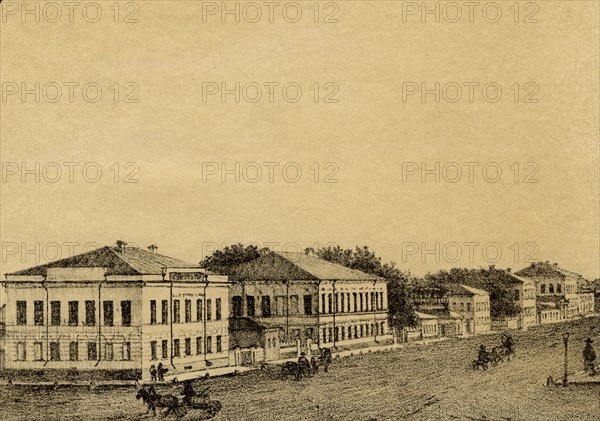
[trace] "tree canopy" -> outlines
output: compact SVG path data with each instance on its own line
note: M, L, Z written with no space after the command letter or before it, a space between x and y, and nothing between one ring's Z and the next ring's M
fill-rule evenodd
M241 242L230 246L226 246L223 250L217 250L200 262L200 265L205 268L218 274L225 275L229 275L232 269L237 265L251 261L257 258L262 254L268 252L269 248L260 248L255 245L250 245L244 246Z

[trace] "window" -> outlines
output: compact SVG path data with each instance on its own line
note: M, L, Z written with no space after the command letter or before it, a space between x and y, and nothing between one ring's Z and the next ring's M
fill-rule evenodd
M323 338L323 342L327 342L327 339L326 330L324 327L322 331Z
M285 310L284 305L286 296L275 296L275 298L274 315L278 316L281 315L285 315Z
M379 292L379 306L380 304L379 310L383 310L384 309L383 298L383 292Z
M196 354L198 355L202 353L202 337L196 337Z
M166 300L162 300L161 305L161 323L164 324L168 324L168 301Z
M96 342L88 342L87 346L87 350L88 360L92 361L97 360L97 346Z
M461 311L463 311L465 310L464 302L462 302L460 303Z
M290 313L293 314L298 314L299 312L299 307L298 303L299 303L298 299L298 295L291 295L290 298Z
M55 326L59 326L61 323L61 305L60 301L51 301L50 306L51 304L51 325Z
M355 293L352 293L352 297L353 307L352 311L355 312L357 312L357 293L353 292Z
M312 315L312 295L304 295L304 314L308 315Z
M34 356L34 360L39 361L43 360L43 343L41 342L34 342L33 345Z
M186 298L185 303L185 322L187 323L191 323L192 319L192 304L191 300L187 300Z
M358 329L356 325L354 325L354 338L359 337L357 336L358 332Z
M203 320L202 311L203 313L203 304L202 299L197 299L196 302L197 319L195 319L199 322Z
M250 317L255 317L256 312L255 309L256 309L255 304L255 297L253 296L248 296L246 297L247 303L247 316Z
M546 292L546 285L544 284L542 284L540 288L540 290L541 294L545 294Z
M121 301L121 312L122 326L131 326L132 317L131 308L131 301L127 300L128 301Z
M370 309L373 310L377 309L376 308L376 294L373 292L371 292L370 295L370 299L371 305Z
M122 360L125 361L130 361L131 359L131 343L129 342L124 342L122 348Z
M167 359L168 357L168 341L166 340L162 340L161 347L162 360L163 359Z
M243 314L243 310L242 297L240 296L233 296L232 299L233 313L233 317L241 317Z
M325 294L321 294L321 304L322 310L321 308L321 313L326 313L326 296Z
M104 325L107 326L113 326L113 318L114 314L113 303L112 301L104 301L103 304L103 309Z
M216 338L216 352L218 353L222 352L222 338L219 334Z
M17 356L17 361L25 361L26 359L26 343L24 342L17 342L16 350Z
M153 325L157 323L157 316L156 311L157 309L156 304L156 300L150 300L150 324L154 324Z
M269 317L271 316L271 312L270 297L268 296L262 296L261 299L261 312L263 317Z
M337 293L335 293L334 311L335 312L337 313L339 310L339 294Z
M360 337L363 337L364 335L364 327L361 323L360 328Z
M187 356L191 355L191 338L185 338L185 355Z
M549 289L549 293L552 294L554 293L554 285L552 284L550 284Z
M151 360L157 360L157 341L151 341L150 344L150 350Z
M206 339L206 353L212 353L212 336L207 336Z
M79 357L79 355L78 342L70 342L69 345L69 360L72 361L78 361Z
M337 341L339 340L339 327L335 327L334 332L334 340Z
M180 323L180 301L178 300L174 300L173 303L173 323Z
M346 334L346 329L343 325L341 328L341 339L344 340L345 340Z
M173 356L175 357L179 357L180 355L180 340L178 339L174 339L173 342Z
M60 361L60 343L58 342L50 342L50 360L53 361Z
M26 325L27 323L27 302L25 301L17 301L16 303L17 315L17 325Z
M96 324L95 313L96 315L95 301L85 301L86 315L86 325L90 326L94 326Z
M34 301L34 323L37 327L38 326L44 325L44 302L42 301Z
M326 312L330 313L334 312L333 311L332 294L330 292L328 295L328 307L327 305L328 311Z
M519 290L514 290L514 299L515 301L519 301L520 297L520 295Z
M77 301L69 301L68 304L69 318L68 320L69 326L77 326L79 322L78 316L79 306L79 302Z
M359 297L360 309L361 313L363 310L363 294L361 293L359 293Z
M560 294L562 289L561 284L557 284L556 291L556 292Z
M215 301L215 320L221 320L221 298L217 298Z
M112 361L114 358L114 353L113 344L111 343L104 343L104 360L108 361Z
M466 311L469 312L471 311L471 303L466 303Z
M341 293L341 299L340 308L340 312L344 312L345 310L345 293Z
M212 309L211 300L209 299L207 300L206 301L206 320L208 321L212 320Z

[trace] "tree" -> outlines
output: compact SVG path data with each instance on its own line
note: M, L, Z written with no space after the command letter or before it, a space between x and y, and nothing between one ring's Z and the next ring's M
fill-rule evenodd
M226 246L223 250L217 250L200 262L201 266L220 275L228 275L235 266L254 260L263 254L269 251L267 247L259 249L257 245L249 245L245 247L240 243L238 243L230 246Z
M514 300L514 283L507 272L496 269L488 269L453 268L449 271L441 270L433 274L429 273L425 276L425 281L437 285L441 285L449 283L457 283L466 285L487 291L490 295L490 315L492 318L507 317L513 317L519 313L519 309Z
M388 307L388 318L391 326L400 329L411 326L415 326L417 321L411 293L411 286L416 281L409 273L405 273L396 268L394 263L382 263L381 259L366 246L346 250L337 246L323 248L316 250L309 248L304 251L311 252L323 259L347 267L387 279Z

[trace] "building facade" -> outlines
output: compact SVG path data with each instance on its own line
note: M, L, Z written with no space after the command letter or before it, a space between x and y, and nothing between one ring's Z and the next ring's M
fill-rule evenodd
M231 297L232 318L247 317L265 326L278 327L280 348L308 347L312 344L322 347L328 347L358 344L375 341L392 340L392 335L388 328L387 309L387 285L384 279L326 261L315 256L299 253L283 253L273 252L262 256L251 262L239 266L230 277L233 282Z
M215 365L228 365L228 300L229 284L226 278L208 274L197 266L153 252L126 246L122 241L115 247L105 247L86 253L6 275L2 284L6 297L6 336L5 369L15 371L32 370L60 375L77 373L83 376L106 378L148 379L151 365L161 363L173 374Z
M594 312L593 294L588 291L579 291L579 286L584 279L581 275L561 268L555 263L551 264L549 261L533 263L529 266L515 273L522 278L528 279L534 282L538 301L551 304L542 306L542 310L548 309L553 315L558 311L560 320L568 320L589 315ZM542 324L544 319L548 320L548 316L544 317L538 311L538 316ZM562 300L552 299L559 296Z
M489 292L461 284L447 284L443 286L447 291L449 305L449 309L463 316L465 323L465 334L475 334L487 332L491 330L490 307L490 299Z

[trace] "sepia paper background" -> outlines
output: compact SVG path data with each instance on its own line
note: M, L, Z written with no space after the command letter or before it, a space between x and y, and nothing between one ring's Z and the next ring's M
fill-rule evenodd
M99 1L103 15L93 24L82 18L83 1L76 9L71 23L65 13L57 23L7 13L5 1L1 26L1 77L4 95L10 86L63 85L62 97L57 103L18 94L3 96L1 106L1 208L2 274L57 258L81 251L89 244L106 245L120 238L143 247L155 242L160 252L197 263L215 245L252 242L281 249L286 245L305 247L334 243L346 248L365 244L403 270L419 274L456 266L478 267L490 264L518 269L527 265L525 244L534 244L536 260L550 260L589 278L599 277L599 7L596 1L538 1L537 22L524 23L525 2L520 3L519 23L514 21L513 1L499 1L503 16L497 23L488 22L477 7L472 24L465 15L456 23L403 13L407 1L336 1L332 7L319 2L320 14L316 24L312 2L298 1L303 15L295 24L285 20L278 5L271 23L265 13L257 23L204 13L201 1L137 1L136 22L123 23L129 7L121 1L119 21L114 22L113 2ZM244 85L264 82L298 83L303 95L293 104L277 93L270 103L265 92L257 103L212 94L203 101L203 83ZM403 163L425 163L429 169L452 163L478 163L473 183L465 174L455 183L412 175L403 181ZM499 244L503 255L495 262L478 249L470 260L465 246L456 263L441 253L407 255L409 244L441 249L449 243ZM463 85L463 98L456 103L413 94L403 100L403 84ZM213 162L233 169L256 162L264 171L254 184L245 177L203 175ZM480 87L492 81L502 87L502 98L494 103L482 99ZM525 90L515 104L514 83L537 85L536 102L524 102ZM93 81L103 88L102 97L95 103L83 99L80 87ZM500 182L485 182L480 168L494 162L504 170ZM282 177L281 167L292 162L303 169L300 180L291 184ZM97 183L84 179L81 169L91 162L103 172ZM134 102L123 102L127 82L139 87ZM336 102L325 103L323 85L337 86ZM463 82L479 82L474 102L469 102ZM57 182L48 182L53 165L57 162L64 170ZM537 169L534 183L524 181L526 163ZM32 174L21 179L23 168L34 169L38 162L39 183ZM65 82L80 83L70 102ZM278 163L271 183L264 163ZM76 163L73 182L69 182L66 163ZM324 23L325 16L336 8L335 23ZM319 102L314 102L314 82L320 83ZM119 102L109 87L120 83ZM516 183L513 164L518 162L521 172ZM321 171L317 180L311 167L317 162ZM329 183L323 179L334 169L336 173ZM114 162L121 170L115 181Z

